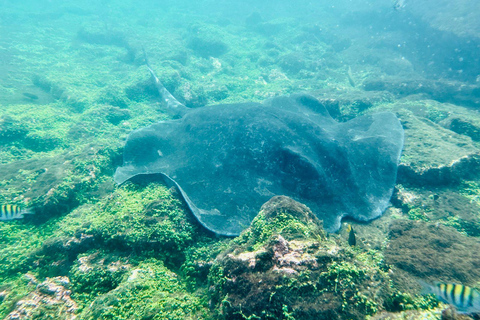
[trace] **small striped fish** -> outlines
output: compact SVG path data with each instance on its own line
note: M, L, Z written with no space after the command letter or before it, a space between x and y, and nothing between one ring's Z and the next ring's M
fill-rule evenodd
M443 301L447 303L456 307L459 312L468 313L476 313L480 312L480 292L476 289L464 285L458 284L453 284L437 283L433 285L422 283L422 284L428 292L426 293L433 293Z
M0 208L0 221L6 221L25 218L24 217L25 214L33 214L33 213L30 209L26 208L22 208L16 205L12 205L8 204L6 205L1 205Z

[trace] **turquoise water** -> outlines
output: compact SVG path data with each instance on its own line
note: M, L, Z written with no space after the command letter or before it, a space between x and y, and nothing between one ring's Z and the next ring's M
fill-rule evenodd
M455 303L454 299L440 305L434 295L421 296L422 287L453 283L478 288L480 277L476 255L480 230L480 179L478 174L480 146L480 5L473 0L377 1L106 1L22 1L0 0L0 206L13 205L34 211L21 219L0 221L0 317L30 319L70 319L75 315L83 319L360 319L384 313L391 319L405 315L440 319L440 311ZM131 132L173 117L161 100L145 64L144 52L162 84L179 102L189 108L228 103L261 102L284 94L309 93L338 123L378 112L394 112L405 129L405 141L391 203L380 218L366 223L343 221L339 232L326 234L312 212L286 200L267 206L239 238L217 237L197 223L177 190L154 178L118 186L113 181L114 170L122 165L125 141ZM354 225L356 245L350 246L346 223Z

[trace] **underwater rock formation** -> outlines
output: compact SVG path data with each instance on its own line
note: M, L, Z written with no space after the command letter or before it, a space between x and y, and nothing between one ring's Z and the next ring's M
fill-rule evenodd
M458 186L451 186L440 188L433 190L425 190L422 188L408 187L404 185L398 185L391 200L393 205L399 208L412 220L419 220L438 223L453 227L458 231L467 235L476 237L480 236L480 223L478 199L478 184L471 182L469 183L463 183Z
M12 143L18 140L23 140L28 133L28 130L23 126L21 122L8 115L2 115L0 118L0 142L4 145Z
M177 275L163 266L161 262L154 259L149 259L134 268L130 268L128 275L115 289L103 294L96 296L92 303L81 313L80 318L90 320L111 318L120 320L143 319L155 319L174 320L181 319L190 320L207 319L206 309L198 296L193 295L187 291L183 283L179 281Z
M389 299L392 292L388 284L388 277L378 264L372 263L365 255L366 260L357 259L346 242L342 243L327 239L321 223L306 206L284 196L277 196L267 202L252 223L229 247L220 254L211 268L209 276L211 304L223 319L242 319L246 318L277 319L291 317L298 319L363 319L368 315L384 308L384 302Z
M53 278L48 278L40 284L34 276L27 274L31 284L37 288L27 296L16 303L15 309L7 315L6 319L10 320L17 319L30 319L45 318L71 320L76 318L75 314L78 309L77 303L70 298L71 292L68 288L70 283L69 278L61 276Z
M448 81L443 81L439 80L435 81L422 79L417 80L413 80L401 78L397 79L393 78L389 80L369 80L364 83L364 87L366 91L387 91L392 93L399 97L403 97L411 95L422 94L432 99L442 102L449 102L461 105L464 105L476 107L480 106L480 87L475 85L468 85L462 82Z
M471 0L458 0L454 2L446 0L425 0L420 3L416 2L408 2L408 10L415 16L421 18L424 22L429 24L434 28L455 34L460 37L467 39L473 38L475 40L479 38L480 30L480 26L479 22L480 16L480 5L477 1Z
M92 146L88 146L79 150L61 154L54 157L48 157L14 162L0 165L0 186L7 186L0 196L0 202L9 203L14 199L23 199L22 205L30 207L37 213L30 218L40 221L45 220L52 216L67 212L84 201L88 196L103 195L111 191L113 187L112 183L106 183L98 178L109 168L113 150Z
M194 53L203 58L218 57L224 54L229 50L228 45L224 41L225 36L221 33L217 29L208 27L204 25L194 25L189 28L191 33L187 36L187 44L188 48L192 49Z
M469 316L468 314L459 313L459 312L455 310L455 308L451 306L451 307L448 308L442 311L441 320L473 320L474 318Z
M385 262L426 281L440 281L473 285L480 280L480 262L474 253L480 251L480 243L474 238L466 237L454 229L438 224L427 223L420 221L399 220L392 223L389 236L390 241L385 253Z
M403 156L400 163L398 171L398 183L407 183L418 186L433 185L444 185L453 183L457 183L463 178L471 176L473 172L480 168L480 151L472 142L470 137L458 134L443 127L424 117L417 116L408 110L397 110L398 113L404 127L406 136Z

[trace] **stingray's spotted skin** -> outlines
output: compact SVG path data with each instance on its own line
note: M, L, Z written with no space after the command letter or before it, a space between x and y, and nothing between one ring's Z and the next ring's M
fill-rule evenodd
M115 172L115 182L121 183L137 175L150 174L162 174L167 181L176 185L198 221L208 229L220 235L236 236L248 226L258 212L262 204L275 195L286 195L309 206L323 222L328 231L336 231L345 215L364 222L380 216L388 205L395 182L398 163L403 145L403 128L393 112L362 116L344 123L337 123L316 99L308 95L300 94L287 97L277 97L262 104L252 103L209 106L190 110L180 119L161 122L133 132L128 137L124 152L124 165Z

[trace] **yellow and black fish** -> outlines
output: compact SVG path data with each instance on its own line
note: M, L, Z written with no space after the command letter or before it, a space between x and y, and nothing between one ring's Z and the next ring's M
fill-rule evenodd
M420 282L424 288L426 293L431 293L435 294L438 298L444 302L449 304L455 306L459 312L468 313L480 313L480 291L474 288L460 284L456 284L436 283L432 285L422 282Z
M25 218L24 217L25 214L33 214L33 213L30 209L26 208L22 208L16 205L12 205L8 204L6 205L1 205L0 208L0 221L6 221Z
M349 225L348 223L347 227L348 237L348 242L350 246L356 246L356 235L354 230L350 223Z

